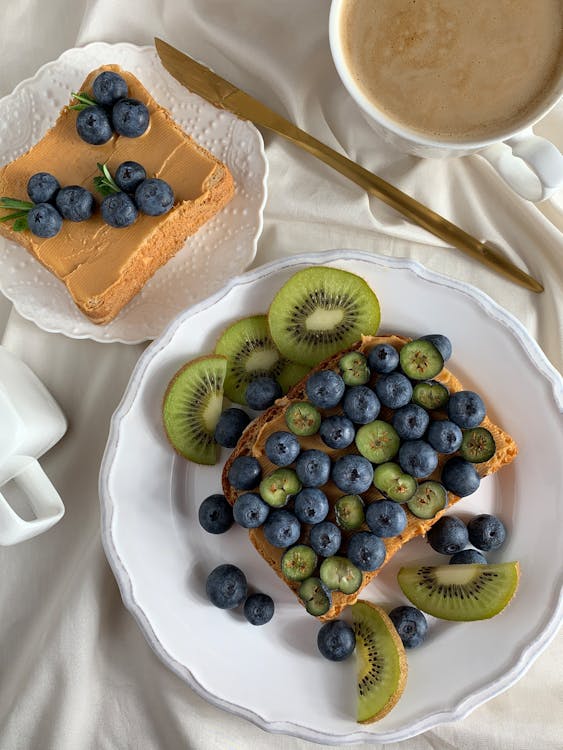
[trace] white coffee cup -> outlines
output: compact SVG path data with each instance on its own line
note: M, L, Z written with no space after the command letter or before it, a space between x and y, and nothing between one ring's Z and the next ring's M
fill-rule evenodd
M41 467L37 460L63 436L67 428L66 418L51 395L27 365L0 345L0 545L12 545L38 535L50 528L62 518L65 509L59 494ZM17 513L1 491L11 480L25 494L36 517L30 520L24 519Z
M501 136L472 141L441 140L429 137L407 128L388 117L370 101L355 82L346 64L343 52L340 25L342 7L345 0L332 0L329 19L329 39L331 52L336 69L346 89L358 105L372 128L387 142L400 151L424 157L441 158L477 154L487 160L510 187L523 198L536 202L547 199L563 186L563 156L557 147L546 139L535 135L531 128L556 105L563 95L563 78L558 84L535 109L529 111L527 118Z

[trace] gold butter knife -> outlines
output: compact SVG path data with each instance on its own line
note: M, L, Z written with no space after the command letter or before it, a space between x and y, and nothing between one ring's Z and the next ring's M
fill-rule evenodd
M162 40L155 37L156 50L166 70L184 86L213 104L255 124L273 131L309 152L412 221L441 239L518 284L534 292L541 292L545 289L538 281L516 266L497 250L493 244L485 240L478 240L441 216L376 175L339 153L335 151L212 71Z

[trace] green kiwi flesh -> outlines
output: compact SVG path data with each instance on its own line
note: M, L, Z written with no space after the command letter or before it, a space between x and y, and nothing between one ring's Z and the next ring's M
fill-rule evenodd
M358 678L357 722L368 723L381 719L395 706L402 694L406 683L407 671L407 663L405 649L397 632L386 612L379 607L364 600L358 600L351 608L356 639L356 650Z
M226 357L210 355L195 359L187 363L174 375L166 390L163 403L163 422L168 439L176 451L187 459L200 464L212 465L216 463L219 455L219 447L214 438L215 428L222 410L223 398L223 388L227 367Z
M352 345L364 335L375 335L380 321L380 309L378 299L367 283L355 274L335 268L318 266L304 269L294 274L282 287L274 297L268 313L268 323L271 335L276 345L283 355L290 360L311 366L316 365L324 359Z
M255 315L238 320L223 331L215 347L215 353L224 356L228 359L228 364L224 389L226 395L231 401L245 405L244 394L249 383L256 378L268 376L273 378L279 382L284 393L308 373L310 369L294 362L290 362L280 354L269 333L266 315Z
M511 600L517 589L520 575L518 561L495 564L464 564L436 566L403 567L399 570L398 581L402 590L410 601L423 612L445 620L460 621L473 621L491 618L503 610Z

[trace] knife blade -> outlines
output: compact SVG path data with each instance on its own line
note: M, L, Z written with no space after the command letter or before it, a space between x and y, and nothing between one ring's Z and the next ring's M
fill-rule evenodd
M242 119L248 120L261 127L269 129L310 153L354 182L370 194L381 200L410 220L484 265L523 287L538 293L544 291L543 285L513 263L489 241L477 239L462 229L368 170L332 149L233 84L216 74L208 68L159 38L155 38L155 47L165 69L184 86L217 107L229 111Z

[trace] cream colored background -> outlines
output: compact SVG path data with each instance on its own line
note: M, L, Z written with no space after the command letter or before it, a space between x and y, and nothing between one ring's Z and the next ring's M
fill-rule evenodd
M448 162L423 161L388 150L368 129L339 82L330 59L327 34L328 0L288 0L276 3L247 0L0 0L2 54L0 96L68 48L96 40L148 44L156 34L205 62L335 148L341 150L476 235L501 242L513 258L546 284L545 294L537 296L501 279L457 252L440 245L321 164L274 136L264 133L270 170L264 228L255 265L291 253L339 247L355 247L390 255L415 257L427 266L478 286L522 321L558 369L562 367L563 198L561 194L540 209L516 199L483 162L476 157ZM68 434L41 462L63 496L67 511L62 523L43 536L12 548L0 548L0 749L5 750L149 750L302 749L314 746L290 737L268 735L241 720L210 707L158 662L123 605L100 543L97 476L111 418L142 347L79 341L44 332L18 316L3 297L0 301L1 342L30 365L59 401L71 424ZM461 721L387 748L410 750L485 748L492 750L556 750L563 741L563 640L560 633L517 684ZM537 127L537 132L551 135L563 148L563 109L562 105Z

